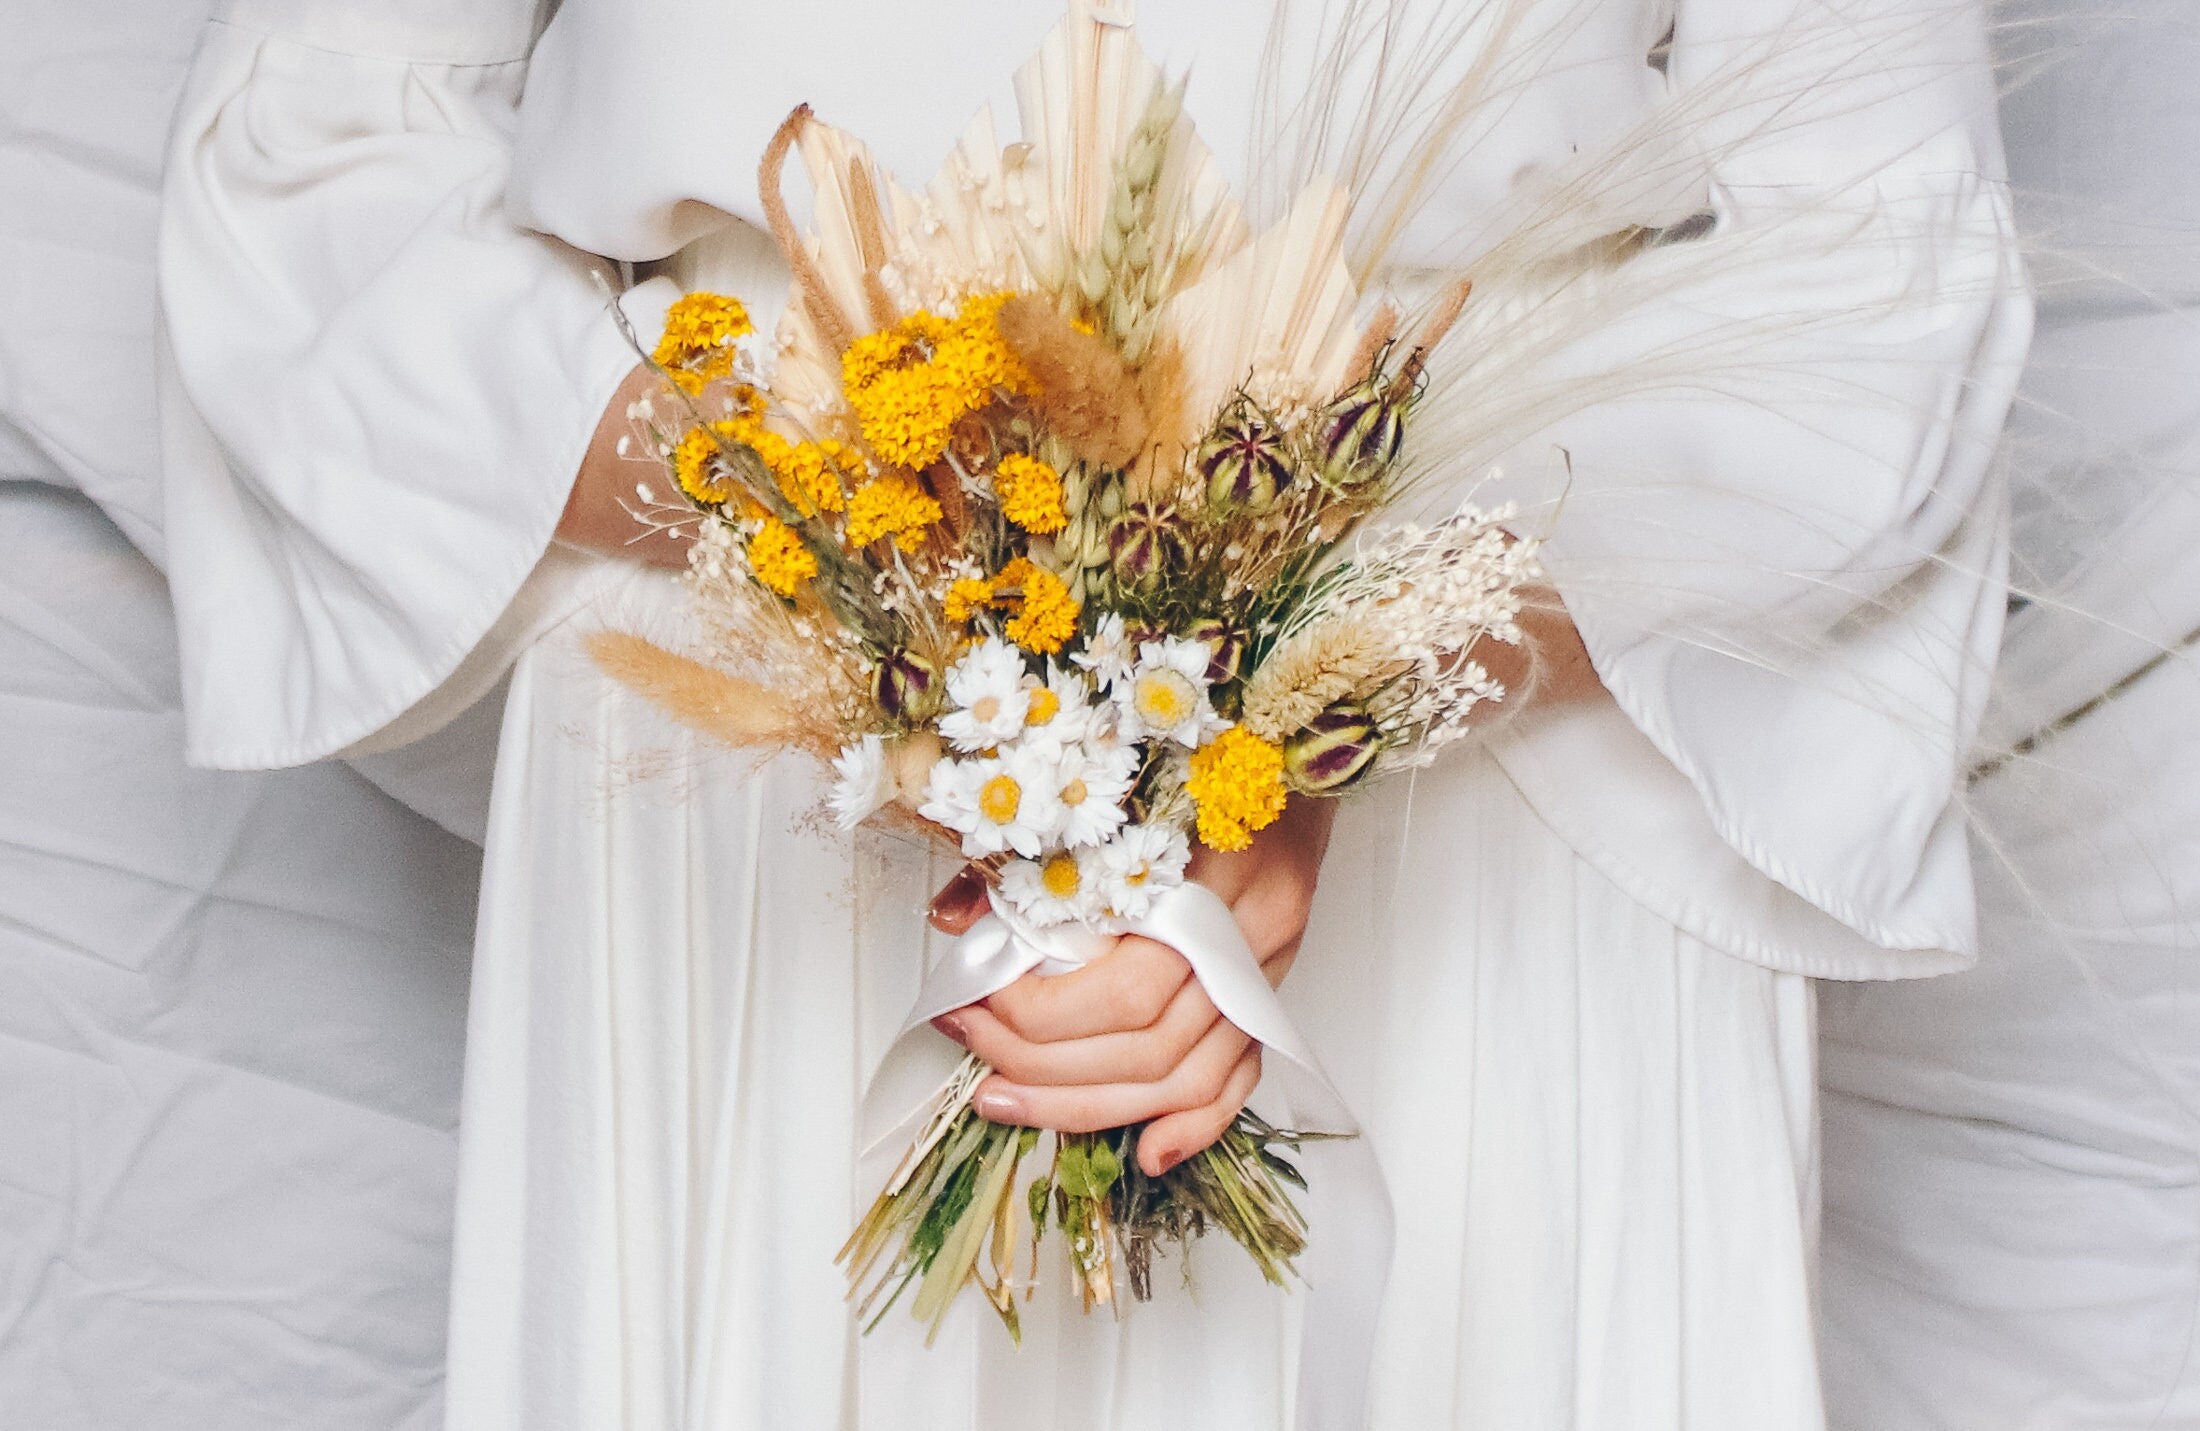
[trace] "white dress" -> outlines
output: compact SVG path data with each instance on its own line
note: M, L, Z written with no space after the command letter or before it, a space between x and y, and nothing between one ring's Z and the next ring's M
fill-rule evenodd
M805 97L919 176L1053 19L1022 4L968 0L955 16L850 1L690 14L569 0L542 29L528 4L235 0L205 38L172 145L160 264L169 359L167 511L193 757L217 765L274 765L411 742L510 677L496 761L467 1059L447 1400L453 1431L788 1427L1285 1427L1302 1416L1300 1324L1324 1285L1279 1297L1218 1247L1124 1322L1080 1318L1044 1288L1019 1353L969 1306L929 1351L898 1318L865 1339L851 1323L830 1257L870 1189L856 1166L856 1107L916 988L933 860L902 847L817 834L813 775L694 750L591 673L575 638L601 622L677 620L672 583L548 544L578 453L631 359L604 316L584 250L764 292L779 281L755 232L750 158L790 104ZM1578 484L1549 554L1613 701L1523 723L1344 814L1287 1001L1367 1129L1397 1216L1367 1413L1370 1425L1804 1431L1822 1424L1813 1338L1817 1171L1810 976L1902 978L1969 959L1972 894L1951 787L1996 631L1999 512L1986 458L2027 329L2007 247L1990 90L1967 5L1881 4L1953 19L1906 83L1739 142L1706 132L1715 243L1814 204L1854 238L1646 316L1621 342L1682 341L1721 306L1812 315L1787 355L1810 395L1782 403L1684 395L1592 409L1563 429ZM1745 0L1583 4L1573 64L1553 65L1451 179L1444 202L1478 213L1573 147L1604 141L1798 7ZM1149 15L1164 60L1200 59L1194 109L1226 158L1245 150L1258 1ZM673 291L661 276L625 296L639 324ZM1328 1149L1311 1151L1317 1242ZM1672 24L1667 70L1642 61Z

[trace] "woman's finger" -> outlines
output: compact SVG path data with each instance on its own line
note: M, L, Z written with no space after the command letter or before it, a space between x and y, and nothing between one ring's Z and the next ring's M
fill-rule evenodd
M1185 980L1159 1019L1144 1029L1045 1043L1028 1041L981 1004L959 1009L934 1021L939 1030L985 1061L1008 1081L1021 1084L1090 1084L1158 1082L1175 1069L1221 1016L1196 980Z
M1166 1115L1152 1122L1139 1136L1137 1155L1141 1169L1152 1178L1214 1144L1228 1129L1259 1082L1261 1070L1261 1048L1256 1045L1246 1050L1230 1073L1219 1096L1203 1106Z
M976 865L966 865L943 885L927 907L927 919L939 932L958 937L966 932L989 911L987 883L982 871Z
M1106 954L1079 969L1059 976L1028 975L984 1000L984 1006L1026 1041L1042 1043L1144 1029L1158 1020L1190 976L1190 966L1169 946L1137 936L1125 936Z
M1228 1022L1218 1021L1169 1076L1157 1082L1057 1086L1013 1083L995 1074L980 1085L973 1105L982 1116L997 1122L1069 1132L1100 1131L1207 1105L1223 1097L1232 1074L1251 1040Z

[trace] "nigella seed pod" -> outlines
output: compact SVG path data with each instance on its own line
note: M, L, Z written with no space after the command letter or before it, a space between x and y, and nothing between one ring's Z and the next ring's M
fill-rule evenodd
M894 720L920 720L930 714L937 702L938 676L932 665L917 654L900 648L882 659L874 671L874 698L882 712Z
M1321 474L1332 486L1355 487L1381 475L1397 458L1402 446L1404 427L1403 403L1389 395L1378 380L1370 377L1331 404L1321 416Z
M1370 772L1383 745L1379 728L1364 708L1348 701L1332 705L1284 742L1283 757L1286 782L1294 789L1306 794L1331 794L1345 789Z
M1175 513L1172 507L1132 502L1109 527L1107 537L1109 559L1115 579L1126 588L1142 588L1183 563L1187 556L1181 536L1175 528Z
M1248 644L1246 633L1215 618L1197 622L1187 634L1189 639L1207 644L1212 655L1204 678L1211 685L1221 685L1236 678L1240 673Z
M1206 483L1207 501L1222 513L1241 511L1256 513L1266 510L1290 482L1293 474L1284 437L1242 402L1222 420L1195 453L1195 465Z

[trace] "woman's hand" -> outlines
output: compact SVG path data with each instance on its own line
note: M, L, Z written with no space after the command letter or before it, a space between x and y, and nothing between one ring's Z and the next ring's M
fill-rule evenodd
M1225 1132L1260 1079L1260 1048L1220 1016L1177 951L1152 940L1126 935L1109 953L1073 973L1052 977L1027 975L994 996L936 1019L934 1025L997 1070L979 1089L975 1106L996 1122L1080 1132L1151 1120L1138 1142L1139 1164L1154 1176L1210 1145ZM1227 855L1197 848L1188 873L1229 905L1272 985L1281 982L1298 951L1334 815L1333 800L1300 798L1245 851ZM958 934L984 912L982 882L958 875L933 903L933 923Z
M654 470L618 454L619 442L633 431L627 409L655 388L655 379L647 367L638 364L612 397L599 420L554 535L568 543L661 566L685 568L688 545L671 534L638 521L627 506L634 498L638 472Z

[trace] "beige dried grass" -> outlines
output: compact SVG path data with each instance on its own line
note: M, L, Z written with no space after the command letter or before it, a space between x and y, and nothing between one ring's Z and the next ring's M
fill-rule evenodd
M1108 343L1071 325L1043 298L1026 293L1004 303L998 318L1000 332L1034 379L1033 405L1052 433L1062 439L1081 460L1101 469L1119 470L1129 467L1146 447L1150 431L1136 376Z
M799 747L820 755L818 732L780 693L667 649L637 634L607 630L591 633L583 644L598 668L621 685L648 700L674 722L728 746L746 749L779 746Z

